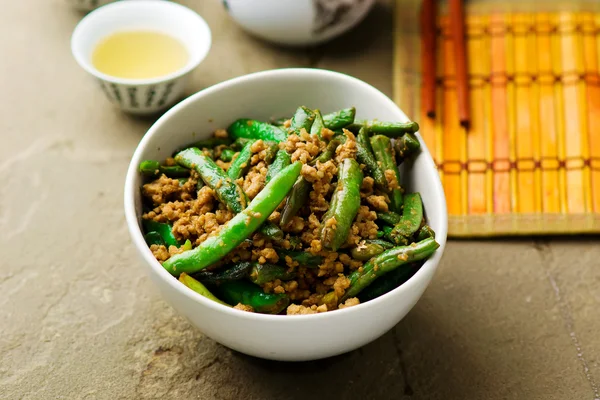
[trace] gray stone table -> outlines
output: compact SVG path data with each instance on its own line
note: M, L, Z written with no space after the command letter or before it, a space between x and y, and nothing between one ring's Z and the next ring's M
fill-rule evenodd
M80 16L61 0L4 1L0 13L0 77L1 98L0 121L0 398L5 399L343 399L600 399L600 247L597 238L537 240L450 241L440 269L422 299L403 321L382 338L352 353L316 362L289 364L259 360L235 353L203 336L163 302L139 264L131 246L122 211L123 181L129 158L152 120L132 118L114 110L88 76L76 65L70 54L69 37ZM317 50L294 51L275 48L247 36L229 20L218 1L184 1L208 19L215 38L209 57L194 73L188 94L225 79L264 69L291 66L321 67L345 72L366 80L391 96L391 10L388 2L380 2L360 28Z

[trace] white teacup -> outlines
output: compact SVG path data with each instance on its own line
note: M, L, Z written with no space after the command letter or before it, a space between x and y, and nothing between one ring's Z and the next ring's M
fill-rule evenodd
M72 52L79 65L96 79L109 100L126 112L137 114L149 114L166 109L179 100L191 71L197 67L207 54L211 45L211 32L206 22L195 12L179 4L161 0L138 0L136 1L121 1L108 4L93 11L84 17L74 30L71 41ZM150 79L127 79L111 76L98 71L91 62L92 54L99 41L116 31L151 30L167 34L179 40L185 46L190 58L184 67L170 74Z

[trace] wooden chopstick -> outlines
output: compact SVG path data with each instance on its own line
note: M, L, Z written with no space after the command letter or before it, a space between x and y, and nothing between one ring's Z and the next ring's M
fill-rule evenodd
M453 39L454 53L454 59L456 74L458 109L458 113L460 124L468 129L470 119L469 112L468 83L465 38L465 18L463 0L449 0L449 10L451 33Z
M423 87L421 103L423 112L430 118L435 118L435 111L436 77L435 73L436 55L436 9L435 0L423 0L421 12L421 49L422 71L422 83Z

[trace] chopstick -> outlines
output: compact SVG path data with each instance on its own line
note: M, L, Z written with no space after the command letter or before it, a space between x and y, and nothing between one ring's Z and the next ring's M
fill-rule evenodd
M461 125L468 129L470 119L469 111L468 88L468 81L465 42L465 25L464 6L462 0L449 0L449 8L450 24L454 50L454 59L456 74L458 109L459 120Z
M436 52L436 9L435 0L423 0L421 12L421 39L422 81L423 87L421 103L423 112L430 118L435 118L435 110L436 78L435 74Z

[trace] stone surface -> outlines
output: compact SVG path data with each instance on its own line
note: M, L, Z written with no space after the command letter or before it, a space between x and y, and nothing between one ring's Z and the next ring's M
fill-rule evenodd
M599 399L600 377L600 244L597 238L537 240L451 241L438 273L416 308L387 335L355 352L318 362L288 364L259 360L233 352L204 337L164 303L137 263L126 229L122 211L122 186L130 155L152 120L131 118L112 109L96 86L70 57L69 36L81 16L60 0L7 2L0 14L0 86L4 93L0 116L0 231L0 399L271 399L339 398L352 399ZM296 51L275 48L247 36L229 21L218 1L185 1L207 18L215 38L209 58L195 72L188 94L224 79L259 70L290 66L318 66L348 73L370 82L391 96L391 14L389 4L381 1L360 28L318 49Z

